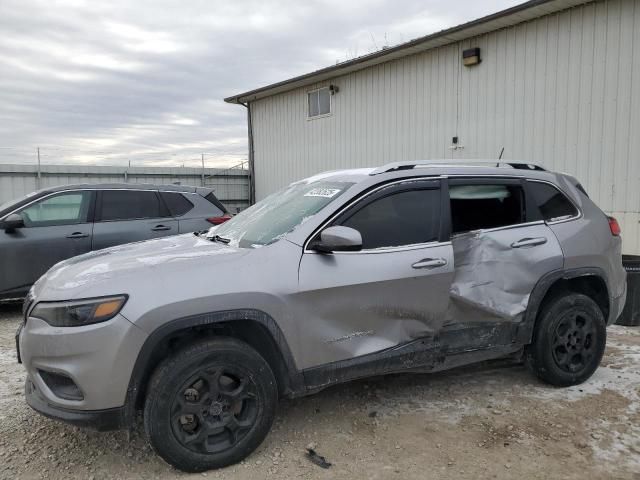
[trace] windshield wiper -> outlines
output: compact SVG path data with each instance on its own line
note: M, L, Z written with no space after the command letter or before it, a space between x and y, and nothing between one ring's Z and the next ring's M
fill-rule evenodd
M203 236L207 239L225 244L229 244L231 241L230 239L222 237L218 235L210 236L212 237L204 236L208 233L208 229L203 231L197 231L193 232L194 235L198 237L202 237Z
M209 237L212 241L214 241L225 244L229 244L231 241L231 239L225 238L218 235L213 235L215 236Z

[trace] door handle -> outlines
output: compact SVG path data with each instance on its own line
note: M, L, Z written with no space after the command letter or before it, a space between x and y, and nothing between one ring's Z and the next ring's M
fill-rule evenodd
M73 239L85 238L89 237L89 234L87 234L80 232L75 232L71 234L66 236L66 238Z
M544 244L547 242L547 238L543 237L539 237L535 238L524 238L511 244L511 248L521 248L532 247Z
M412 268L417 269L429 269L441 267L446 265L447 261L443 258L431 259L433 258L427 258L412 264Z
M162 225L158 225L151 229L153 231L164 231L171 230L171 227L169 226Z

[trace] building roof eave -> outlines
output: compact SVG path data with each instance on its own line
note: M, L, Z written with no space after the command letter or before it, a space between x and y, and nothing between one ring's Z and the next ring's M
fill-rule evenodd
M590 3L595 0L530 0L526 2L481 18L391 47L387 48L347 61L239 94L224 99L226 103L242 104L327 80L399 58L418 53L511 26L586 3Z

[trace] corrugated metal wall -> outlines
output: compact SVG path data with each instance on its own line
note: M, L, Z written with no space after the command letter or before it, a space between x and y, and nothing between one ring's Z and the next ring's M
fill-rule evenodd
M548 168L575 174L602 209L617 216L623 227L625 253L640 253L640 16L640 0L615 0L594 2L461 42L396 60L309 87L253 102L256 191L258 199L294 180L325 170L358 166L374 166L397 160L457 158L496 158L504 146L504 159L515 159L541 163ZM332 98L332 116L307 120L306 91L331 83L341 88ZM482 64L468 68L461 65L461 50L472 46L481 48ZM458 136L461 149L451 150L452 136Z
M37 166L31 165L14 165L0 164L0 204L39 189L53 186L83 183L127 183L178 184L185 185L202 186L203 169L191 168L143 167L126 168L106 166L52 165L42 165L39 180ZM220 169L208 168L204 170L206 186L213 189L216 196L232 213L248 207L248 171L240 169Z

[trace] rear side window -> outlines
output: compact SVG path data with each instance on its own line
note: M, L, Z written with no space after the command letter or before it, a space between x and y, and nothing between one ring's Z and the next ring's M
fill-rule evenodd
M528 187L542 216L545 221L555 221L570 218L576 216L578 212L574 205L567 199L565 195L552 185L540 182L528 181Z
M98 217L101 221L128 220L150 218L154 218L166 216L166 209L162 207L160 200L156 192L152 191L116 190L107 190L101 192L101 203Z
M161 195L172 216L180 216L185 214L190 211L193 207L193 205L183 194L174 192L161 192Z
M213 193L213 192L208 193L204 198L208 201L214 205L223 213L227 213L226 209L221 202L217 199Z
M453 234L483 229L497 228L524 223L525 219L524 193L521 185L497 184L457 184L449 186Z
M363 240L363 249L371 249L389 247L396 247L437 241L440 227L440 198L438 189L422 189L401 191L384 196L368 203L351 214L347 213L347 217L340 221L341 225L353 228L359 231Z

